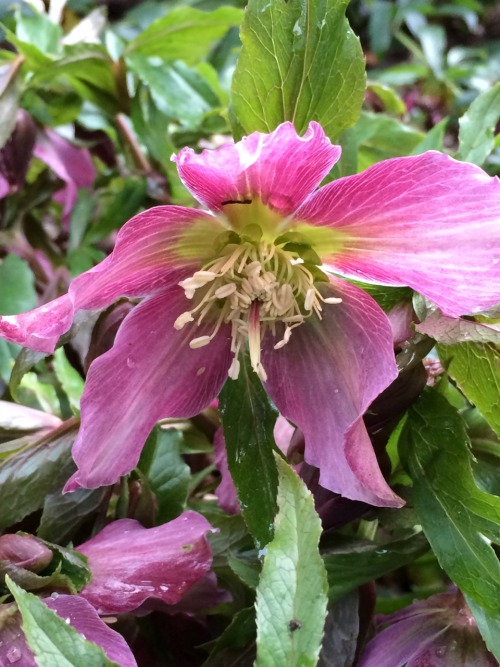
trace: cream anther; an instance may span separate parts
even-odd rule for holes
[[[213,337],[205,335],[191,340],[189,344],[189,345],[191,349],[195,349],[200,348],[207,345],[211,342],[212,338]]]
[[[321,319],[322,305],[340,303],[341,299],[330,297],[324,298],[316,286],[313,275],[304,262],[294,251],[289,251],[268,242],[248,242],[228,245],[221,256],[211,261],[201,270],[179,283],[184,289],[186,298],[196,300],[191,310],[181,314],[174,323],[175,329],[181,329],[187,324],[197,320],[193,326],[212,324],[213,328],[210,334],[197,337],[190,341],[190,348],[195,349],[208,345],[223,325],[229,325],[231,330],[231,351],[234,356],[228,371],[229,378],[237,379],[240,369],[239,354],[247,340],[252,368],[264,383],[268,377],[261,360],[261,341],[268,330],[272,336],[283,335],[274,347],[277,351],[289,342],[293,329],[313,315]],[[284,329],[277,327],[282,322]]]
[[[183,313],[176,319],[174,323],[174,327],[176,330],[180,330],[188,323],[194,321],[194,319],[189,311]]]

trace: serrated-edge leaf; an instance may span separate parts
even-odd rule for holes
[[[465,395],[480,411],[492,429],[500,436],[500,350],[493,345],[470,342],[465,342],[449,346],[437,345],[437,350],[444,367]]]
[[[400,437],[400,450],[401,458],[413,481],[413,499],[422,527],[441,566],[464,593],[468,595],[495,618],[500,618],[500,563],[490,541],[500,543],[500,498],[485,493],[476,486],[471,467],[470,443],[463,420],[455,408],[436,390],[427,390],[411,408]]]
[[[315,667],[320,651],[327,606],[327,581],[325,568],[318,549],[319,539],[322,531],[321,522],[315,510],[312,494],[288,464],[276,455],[279,479],[278,500],[279,511],[276,516],[274,537],[267,547],[261,576],[257,590],[256,608],[257,628],[257,655],[255,667]]]
[[[254,131],[271,131],[284,121],[292,121],[300,134],[305,130],[309,122],[315,120],[322,124],[328,136],[333,139],[338,138],[344,129],[354,124],[358,118],[365,91],[365,65],[360,43],[350,28],[344,14],[348,0],[326,0],[318,4],[311,0],[249,0],[240,34],[243,46],[232,81],[232,99],[230,115],[236,138]]]
[[[6,576],[6,582],[17,604],[23,620],[23,628],[29,648],[33,651],[38,667],[90,667],[120,667],[117,663],[110,661],[106,656],[102,648],[86,639],[40,600],[36,596],[25,591]]]
[[[467,111],[459,120],[459,149],[457,157],[462,160],[482,165],[495,146],[494,131],[500,119],[500,82],[498,82],[488,90],[477,97],[472,103]]]

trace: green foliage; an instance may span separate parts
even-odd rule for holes
[[[475,99],[459,122],[459,150],[457,156],[460,159],[482,165],[495,146],[494,131],[500,119],[500,82],[489,89]]]
[[[173,60],[183,60],[186,64],[191,65],[206,57],[215,41],[223,37],[230,27],[239,25],[243,15],[242,10],[232,7],[224,6],[207,13],[191,7],[176,7],[165,16],[155,21],[128,45],[127,52]]]
[[[415,507],[426,535],[441,566],[458,586],[494,619],[500,619],[500,564],[491,543],[500,544],[500,498],[479,491],[472,474],[469,441],[463,420],[454,408],[436,390],[427,390],[411,408],[400,437],[400,455],[413,481],[413,496]]]
[[[257,614],[257,652],[256,667],[313,667],[317,664],[323,632],[323,621],[326,615],[327,599],[327,585],[325,569],[318,551],[318,544],[321,531],[321,523],[315,511],[312,496],[303,483],[289,466],[277,456],[276,458],[279,478],[278,497],[279,510],[275,520],[274,539],[267,545],[261,577],[257,590],[256,610]]]
[[[228,380],[219,397],[222,423],[227,453],[228,466],[237,491],[244,518],[258,548],[262,548],[272,539],[274,518],[276,511],[276,498],[278,479],[273,451],[275,447],[273,429],[278,413],[276,409],[271,403],[258,377],[251,368],[248,356],[242,358],[240,374],[237,380]]]
[[[6,528],[20,521],[32,512],[43,507],[46,495],[54,492],[62,487],[74,470],[74,465],[70,457],[70,452],[76,433],[76,427],[70,424],[63,427],[49,436],[40,438],[27,447],[15,452],[0,462],[0,503],[2,510],[0,517],[0,529]]]
[[[440,358],[445,368],[465,395],[480,411],[493,430],[500,436],[500,415],[499,404],[500,400],[498,390],[500,383],[500,352],[496,346],[471,342],[459,343],[461,344],[447,346],[438,344],[437,348]]]
[[[174,429],[163,430],[157,427],[153,431],[145,445],[139,464],[139,469],[145,476],[156,498],[157,508],[157,522],[160,524],[176,518],[185,508],[191,471],[180,455],[180,448],[183,438],[182,433]]]
[[[249,0],[241,31],[242,49],[233,78],[232,89],[231,117],[234,133],[237,138],[256,130],[271,131],[284,120],[292,121],[301,134],[305,131],[309,122],[315,120],[321,123],[328,136],[336,140],[343,130],[357,121],[365,88],[364,61],[359,42],[350,29],[344,16],[347,0],[323,0],[316,2],[309,0]]]
[[[109,660],[102,649],[95,644],[87,640],[63,619],[45,605],[39,598],[17,586],[13,581],[9,581],[8,586],[18,605],[23,621],[23,630],[29,647],[34,653],[38,667],[89,667],[119,667],[119,665]]]

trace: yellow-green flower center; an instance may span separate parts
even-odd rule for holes
[[[234,379],[238,377],[240,366],[238,355],[248,338],[251,367],[266,382],[267,375],[261,361],[261,340],[268,329],[276,337],[278,333],[276,324],[282,323],[279,333],[280,338],[273,347],[277,350],[287,344],[294,329],[315,313],[321,319],[322,303],[339,303],[341,299],[323,297],[317,287],[317,283],[327,280],[326,276],[317,266],[307,261],[307,252],[312,250],[284,239],[282,243],[274,242],[246,240],[225,245],[218,257],[210,261],[202,269],[180,283],[185,291],[186,298],[193,300],[193,308],[181,314],[173,325],[179,330],[189,323],[199,324],[208,318],[216,323],[211,334],[193,338],[190,342],[191,348],[198,348],[210,343],[223,324],[231,324],[231,350],[234,356],[229,371],[229,376]]]

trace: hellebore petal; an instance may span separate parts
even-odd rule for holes
[[[323,258],[325,262],[346,275],[359,279],[390,285],[408,285],[433,301],[448,315],[453,316],[480,311],[500,302],[500,180],[491,177],[474,165],[457,161],[444,154],[428,152],[418,156],[392,159],[378,163],[362,173],[335,181],[318,190],[295,214],[295,220],[330,228],[331,246]]]
[[[81,427],[71,453],[79,469],[66,485],[66,491],[81,487],[92,488],[114,483],[136,465],[145,440],[156,422],[161,418],[170,417],[187,418],[197,414],[208,405],[219,392],[226,378],[230,362],[230,339],[227,325],[222,326],[210,345],[196,349],[189,348],[189,340],[194,336],[211,335],[213,326],[203,322],[194,330],[176,330],[173,324],[185,307],[186,301],[183,290],[176,286],[146,299],[127,316],[119,330],[112,349],[94,361],[90,367],[81,404]]]
[[[118,233],[113,253],[95,267],[75,278],[70,285],[68,294],[26,313],[0,317],[0,336],[10,341],[41,352],[52,353],[60,336],[71,328],[74,312],[81,309],[100,309],[106,307],[122,296],[135,297],[148,295],[175,283],[196,269],[190,253],[203,252],[201,245],[196,245],[196,228],[201,225],[216,234],[224,229],[212,215],[192,209],[170,206],[158,206],[137,215],[127,222]]]
[[[158,599],[169,605],[175,605],[194,584],[202,579],[210,569],[212,560],[210,547],[205,536],[213,528],[204,517],[194,511],[186,511],[174,520],[159,526],[147,529],[135,520],[123,519],[110,524],[94,537],[77,548],[87,557],[92,576],[91,582],[84,587],[80,595],[93,605],[101,615],[127,612],[136,609],[148,598]]]
[[[321,470],[320,482],[322,486],[353,500],[360,500],[377,506],[401,506],[402,502],[389,488],[381,473],[369,438],[361,417],[374,398],[394,380],[397,374],[393,348],[391,327],[385,315],[373,299],[361,290],[339,279],[331,279],[330,290],[334,296],[343,298],[341,304],[325,305],[321,322],[315,317],[294,330],[288,344],[276,351],[272,348],[274,340],[268,335],[264,341],[263,352],[263,363],[268,375],[266,389],[281,413],[301,429],[305,438],[305,461]]]
[[[57,597],[43,599],[46,605],[72,626],[88,640],[100,646],[110,660],[115,662],[122,667],[137,667],[137,663],[124,638],[100,619],[94,607],[80,595],[57,595]]]
[[[0,199],[2,199],[9,194],[10,190],[10,186],[8,181],[6,180],[2,174],[0,174]]]
[[[235,486],[228,468],[227,457],[224,438],[222,428],[217,429],[214,439],[214,462],[221,476],[221,480],[218,486],[215,490],[215,494],[218,500],[219,505],[223,510],[229,514],[236,514],[240,513],[240,507]]]
[[[78,198],[78,188],[90,188],[96,178],[96,172],[90,154],[86,149],[75,146],[64,139],[56,132],[49,128],[38,134],[34,150],[35,156],[45,162],[66,184],[64,188],[56,193],[55,200],[64,206],[62,220],[65,226],[68,222],[73,208]]]
[[[358,667],[439,667],[498,667],[498,663],[492,654],[488,652],[473,616],[459,591],[456,589],[449,592],[431,596],[427,600],[418,601],[396,613],[380,618],[379,624],[386,626],[368,644],[358,663]]]
[[[245,137],[239,142],[224,145],[217,149],[196,154],[191,148],[183,148],[175,158],[181,180],[197,199],[213,211],[221,211],[223,203],[258,198],[267,206],[285,216],[293,212],[315,189],[340,157],[341,148],[331,144],[320,125],[312,121],[302,138],[297,133],[292,123],[286,121],[269,134],[255,132]]]

